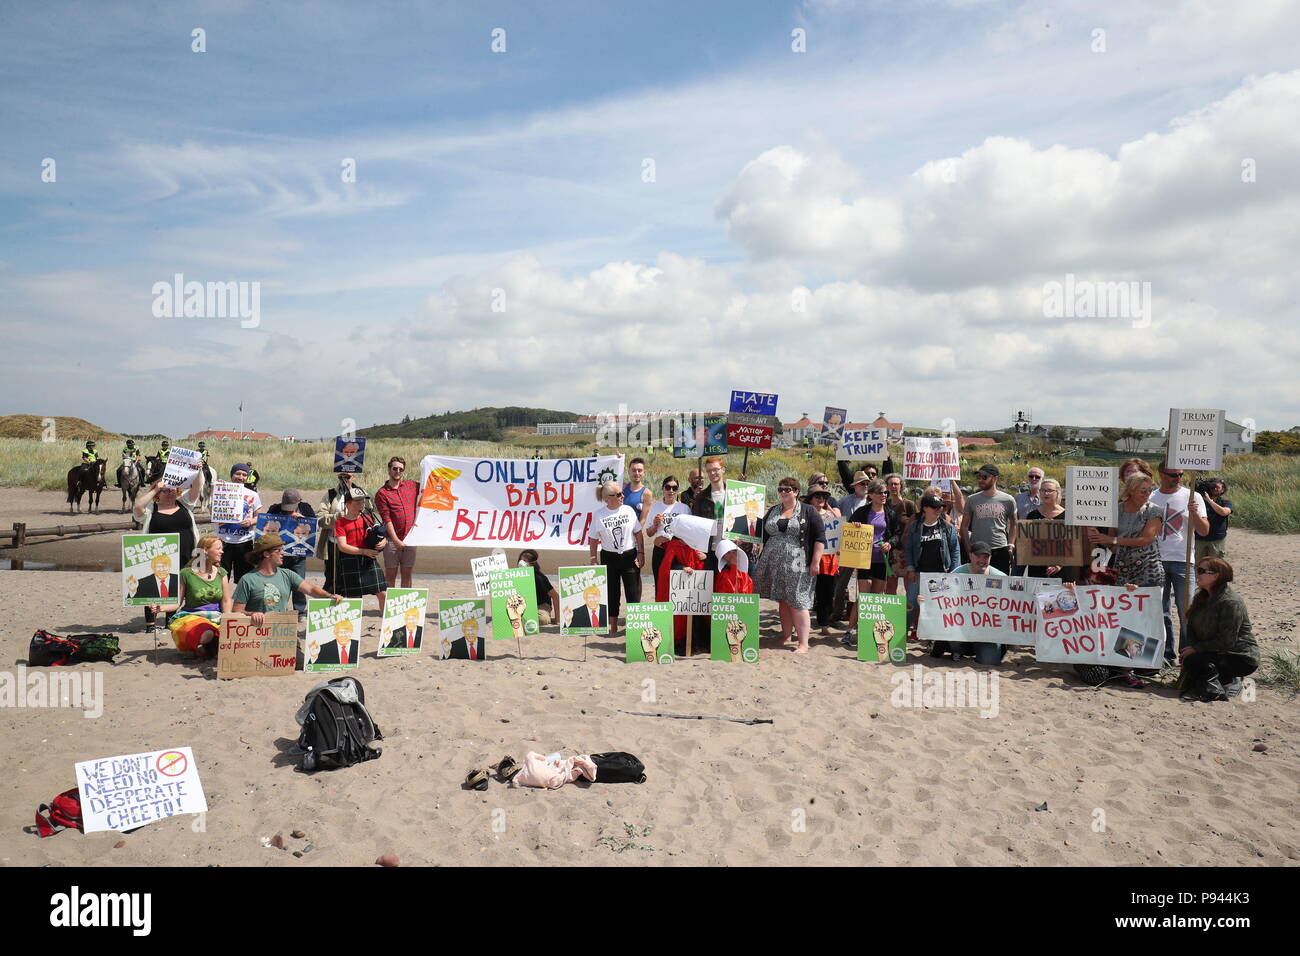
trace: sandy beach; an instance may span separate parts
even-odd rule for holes
[[[814,638],[812,653],[801,659],[778,646],[774,606],[765,601],[762,659],[754,666],[696,659],[665,666],[624,664],[620,637],[583,640],[548,629],[523,644],[492,642],[485,663],[374,656],[379,619],[370,601],[359,677],[384,738],[381,759],[332,773],[300,774],[287,750],[298,734],[293,715],[316,675],[217,682],[211,665],[154,644],[138,612],[120,607],[115,573],[0,570],[0,605],[6,609],[0,669],[24,662],[33,630],[116,632],[124,649],[116,664],[77,666],[104,674],[104,715],[90,720],[74,708],[0,710],[5,827],[0,832],[0,865],[368,866],[382,853],[399,853],[404,865],[628,864],[1287,865],[1300,863],[1300,721],[1295,700],[1263,684],[1252,702],[1183,704],[1171,688],[1084,687],[1064,665],[1037,664],[1029,651],[1011,653],[997,672],[997,715],[982,718],[980,709],[894,706],[895,674],[957,670],[912,648],[906,667],[860,663],[834,638]],[[74,761],[187,745],[193,748],[210,812],[167,819],[129,834],[64,832],[44,841],[26,832],[36,806],[75,784]],[[1263,649],[1296,649],[1300,538],[1231,531],[1228,551]],[[484,794],[459,789],[466,772],[512,753],[629,750],[648,766],[645,785],[570,785],[552,793],[492,785]],[[0,557],[69,565],[117,565],[116,533],[50,540]],[[471,595],[466,549],[425,554],[415,584],[432,588],[431,599]],[[5,488],[0,524],[57,525],[59,494]],[[625,710],[774,719],[771,725],[639,717]],[[277,832],[285,835],[286,851],[261,845]],[[116,511],[82,521],[118,520]],[[561,561],[547,554],[547,573]]]

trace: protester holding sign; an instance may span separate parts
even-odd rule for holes
[[[634,509],[623,503],[624,492],[617,482],[609,481],[603,486],[601,495],[606,507],[593,515],[589,543],[592,564],[601,563],[607,567],[610,605],[611,633],[616,633],[621,596],[625,594],[628,603],[639,603],[641,599],[641,570],[644,564],[644,553],[640,534],[642,527]]]
[[[832,620],[836,580],[840,569],[838,553],[827,553],[825,548],[819,563],[815,586],[813,613],[822,636],[830,635],[829,627]],[[825,528],[829,522],[842,517],[839,509],[831,505],[831,493],[824,475],[815,474],[811,483],[808,499],[822,521]]]
[[[846,462],[837,462],[841,469],[841,473],[851,492],[838,500],[836,506],[842,516],[847,518],[870,503],[867,491],[870,482],[875,479],[876,471],[875,466],[870,466],[870,474],[864,469],[849,476],[844,474]],[[847,628],[852,631],[857,618],[856,603],[848,600],[848,586],[850,579],[854,577],[855,569],[846,566],[840,561],[833,598],[832,620],[846,618],[848,622]]]
[[[918,607],[919,573],[951,573],[961,564],[958,532],[952,523],[944,518],[941,499],[933,494],[925,494],[920,501],[921,516],[911,522],[903,534],[903,564],[905,571],[909,632],[915,632]]]
[[[1205,506],[1202,496],[1181,485],[1182,469],[1170,469],[1165,462],[1159,466],[1160,487],[1151,494],[1150,501],[1161,511],[1162,519],[1158,540],[1160,555],[1165,571],[1165,580],[1162,601],[1166,627],[1166,658],[1172,662],[1175,653],[1173,622],[1171,604],[1177,604],[1179,609],[1179,629],[1178,648],[1181,649],[1187,623],[1183,620],[1183,597],[1187,584],[1187,526],[1191,509],[1190,523],[1196,533],[1207,534],[1209,529]]]
[[[1213,556],[1196,561],[1198,591],[1188,611],[1187,640],[1179,655],[1186,677],[1183,699],[1224,700],[1240,693],[1243,677],[1255,671],[1259,663],[1259,651],[1244,601],[1229,585],[1233,578],[1233,569],[1228,562]]]
[[[198,502],[202,494],[203,480],[201,472],[185,495],[189,504],[182,500],[180,489],[165,486],[162,480],[157,481],[137,497],[133,509],[134,516],[141,524],[140,534],[157,534],[176,533],[180,537],[180,563],[185,566],[194,558],[198,532],[192,509]],[[153,628],[156,623],[156,611],[150,606],[145,606],[144,613],[146,628]]]
[[[532,549],[526,549],[520,552],[518,563],[519,567],[529,567],[533,568],[536,594],[536,600],[539,611],[544,608],[549,609],[552,622],[558,623],[560,619],[560,613],[559,594],[540,567],[540,558],[538,552]]]
[[[216,523],[217,536],[224,542],[223,564],[236,584],[250,568],[246,559],[255,537],[256,516],[262,509],[261,497],[256,491],[245,490],[239,493],[239,509],[235,514],[243,514],[240,520]],[[230,480],[233,484],[242,485],[246,482],[251,466],[245,462],[233,465],[230,472]]]
[[[362,512],[369,497],[360,488],[352,488],[346,500],[344,515],[335,520],[332,530],[332,538],[337,552],[332,579],[326,582],[341,595],[350,598],[360,598],[373,593],[377,598],[381,617],[383,613],[387,586],[387,580],[377,559],[387,544],[383,529],[373,517]]]
[[[887,491],[884,483],[876,479],[868,485],[868,503],[849,516],[850,523],[873,525],[871,569],[858,569],[859,592],[866,591],[870,593],[885,593],[887,579],[890,575],[886,565],[892,562],[891,550],[898,546],[900,527],[896,512],[887,507]],[[856,625],[852,622],[850,631]]]
[[[726,499],[726,469],[723,459],[715,455],[705,459],[704,467],[708,482],[707,486],[697,491],[691,504],[692,514],[715,523],[708,547],[703,550],[703,570],[717,571],[716,557],[713,550],[723,531],[722,524]],[[693,622],[693,645],[708,646],[711,639],[711,624],[707,616],[700,615]]]
[[[657,583],[660,565],[663,559],[664,550],[668,537],[662,533],[666,516],[691,513],[689,507],[678,499],[679,483],[675,476],[667,476],[661,484],[663,500],[654,502],[650,508],[645,520],[646,536],[653,542],[652,559],[652,577]]]
[[[683,570],[698,571],[704,568],[702,553],[677,537],[665,541],[664,553],[655,581],[655,597],[657,602],[671,602],[673,572]],[[674,637],[678,654],[684,654],[688,619],[687,615],[674,615],[673,620]]]
[[[289,519],[295,519],[299,517],[315,519],[316,515],[311,506],[302,501],[302,492],[296,489],[285,489],[282,493],[281,502],[271,505],[267,510],[267,515],[279,515]],[[306,562],[309,554],[291,554],[285,553],[282,566],[303,578],[306,574]],[[294,610],[302,617],[306,612],[306,597],[295,591],[293,599]],[[283,528],[293,537],[300,537],[294,520],[284,522]],[[313,530],[311,537],[316,536]],[[312,546],[314,551],[314,540]]]
[[[779,502],[768,511],[763,523],[763,549],[755,567],[753,578],[760,595],[778,602],[782,638],[787,638],[793,630],[797,640],[796,653],[807,653],[809,649],[810,611],[813,605],[815,584],[825,543],[824,527],[815,507],[799,500],[799,481],[788,476],[778,483]]]
[[[283,568],[283,544],[277,534],[265,534],[254,543],[249,553],[257,566],[240,580],[232,593],[233,614],[251,614],[254,626],[261,626],[264,620],[263,614],[270,612],[288,612],[292,609],[291,595],[298,590],[311,597],[331,600],[337,604],[342,600],[341,595],[331,593]]]
[[[198,555],[190,565],[182,567],[179,574],[179,585],[176,603],[166,606],[155,605],[150,609],[155,613],[174,614],[178,617],[199,612],[216,613],[231,613],[233,604],[233,587],[226,569],[220,566],[224,545],[216,535],[208,534],[199,539],[196,549]],[[201,637],[196,651],[204,657],[211,657],[215,652],[218,633],[210,628]]]
[[[993,577],[1006,577],[1006,573],[992,565],[992,548],[987,542],[976,541],[969,544],[970,556],[969,562],[954,569],[953,574],[987,575]],[[973,656],[976,662],[982,664],[995,664],[1001,662],[1005,654],[1006,645],[993,643],[972,642],[968,643],[951,643],[953,661],[959,661],[962,654]],[[931,652],[932,656],[942,657],[943,651],[938,649],[941,644],[948,647],[948,642],[934,642]]]
[[[1040,478],[1038,485],[1038,504],[1023,516],[1027,520],[1047,519],[1065,521],[1065,508],[1061,501],[1060,484],[1053,478]],[[1048,578],[1058,578],[1063,582],[1076,582],[1079,577],[1079,567],[1055,565],[1051,566],[1027,566],[1028,576]]]

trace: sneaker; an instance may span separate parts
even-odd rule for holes
[[[1239,677],[1224,685],[1227,697],[1233,699],[1241,694],[1243,687],[1243,679]]]
[[[854,644],[852,639],[851,634],[845,634],[840,640],[841,645],[847,648],[853,648]]]
[[[952,660],[955,662],[962,662],[963,657],[960,653],[952,652]]]

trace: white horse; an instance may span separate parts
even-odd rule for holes
[[[124,458],[116,473],[117,481],[122,493],[122,512],[127,511],[132,507],[143,483],[143,468],[137,463]]]

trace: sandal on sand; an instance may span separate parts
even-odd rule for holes
[[[463,789],[472,790],[484,791],[488,789],[489,774],[487,770],[481,769],[476,769],[469,772],[463,785]]]
[[[522,766],[518,763],[510,756],[504,756],[497,764],[491,765],[490,769],[496,772],[498,780],[504,783],[509,781],[522,770]]]

